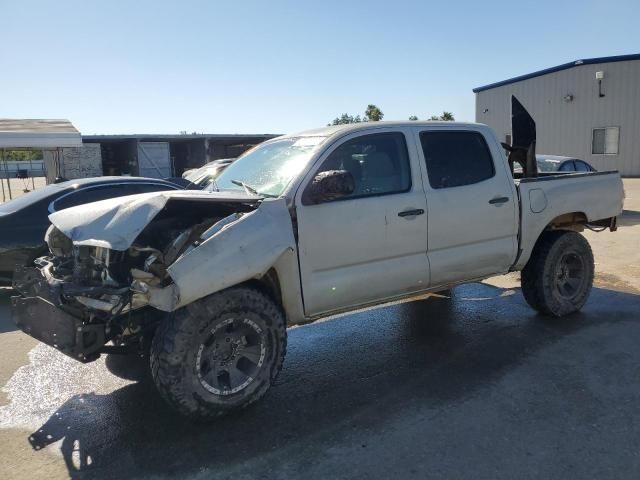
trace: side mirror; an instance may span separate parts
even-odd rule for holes
[[[329,170],[317,174],[314,178],[307,192],[306,199],[308,203],[315,204],[330,201],[350,195],[355,191],[355,182],[352,174],[346,170]]]

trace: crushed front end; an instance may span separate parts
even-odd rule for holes
[[[255,203],[193,203],[181,201],[160,206],[155,214],[134,225],[129,216],[121,224],[111,219],[109,234],[119,239],[123,237],[125,231],[133,238],[124,245],[105,245],[103,240],[72,239],[81,229],[63,231],[54,224],[48,230],[45,239],[51,255],[36,259],[34,267],[18,267],[14,274],[13,287],[20,294],[12,298],[12,314],[15,324],[26,333],[83,363],[97,359],[101,353],[144,353],[148,347],[158,324],[177,304],[177,289],[167,269],[178,259],[199,246],[203,241],[255,208]],[[120,203],[93,218],[70,220],[83,226],[93,239],[97,236],[91,228],[111,211],[131,213],[132,203]]]
[[[85,246],[76,247],[67,239],[69,250],[37,259],[35,267],[19,267],[15,270],[13,286],[20,295],[12,298],[12,313],[15,324],[26,333],[39,340],[82,362],[94,361],[101,353],[116,351],[127,352],[144,352],[144,334],[154,327],[162,313],[148,307],[143,295],[136,292],[137,276],[152,284],[162,284],[161,279],[149,270],[157,258],[152,251],[141,252],[135,247],[125,252],[114,251],[106,248]],[[57,250],[50,234],[48,239],[52,253]],[[63,235],[53,227],[49,230],[62,239]]]
[[[52,264],[47,262],[40,267],[18,267],[14,274],[14,288],[22,295],[12,297],[12,316],[17,327],[33,337],[82,362],[87,362],[96,359],[108,339],[107,322],[96,315],[87,314],[80,308],[65,300],[70,293],[64,289],[66,283],[58,281],[49,274]]]

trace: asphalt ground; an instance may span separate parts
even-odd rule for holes
[[[9,320],[9,291],[0,292],[0,447],[0,478],[374,478],[564,478],[640,478],[640,423],[638,419],[640,400],[640,181],[628,179],[625,211],[618,233],[586,233],[596,255],[596,285],[583,312],[557,321],[538,315],[524,303],[517,273],[455,288],[450,293],[356,313],[289,330],[289,348],[283,372],[266,398],[242,414],[207,423],[186,421],[172,413],[157,396],[144,362],[127,357],[107,356],[84,366],[16,331]]]

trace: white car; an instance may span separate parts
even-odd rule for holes
[[[53,226],[46,237],[52,255],[38,260],[38,267],[15,272],[16,287],[23,295],[13,299],[13,314],[19,328],[80,361],[91,361],[104,352],[120,349],[131,351],[150,342],[151,373],[163,398],[184,415],[211,417],[245,407],[264,395],[282,367],[286,348],[286,327],[353,310],[518,270],[522,271],[522,289],[527,303],[547,316],[560,317],[580,310],[589,295],[594,275],[593,253],[580,231],[593,226],[613,230],[623,206],[623,187],[618,172],[595,172],[537,177],[536,167],[526,168],[524,178],[514,181],[508,160],[493,131],[483,124],[411,121],[407,122],[371,122],[322,128],[267,140],[235,161],[217,178],[218,192],[161,192],[118,198],[72,208],[50,215]],[[535,165],[535,123],[518,103],[514,103],[514,146],[511,152],[529,166]]]

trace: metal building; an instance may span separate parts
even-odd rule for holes
[[[476,121],[491,126],[503,141],[510,142],[510,96],[515,95],[533,116],[537,127],[537,153],[569,156],[584,159],[599,170],[618,169],[624,176],[640,176],[640,54],[583,59],[473,89],[476,96]]]
[[[248,149],[266,140],[280,136],[276,134],[186,134],[174,135],[158,134],[133,134],[129,135],[82,135],[82,141],[85,146],[92,144],[99,144],[102,162],[102,170],[105,175],[120,175],[127,174],[162,178],[181,175],[185,169],[200,167],[212,160],[238,156]]]

